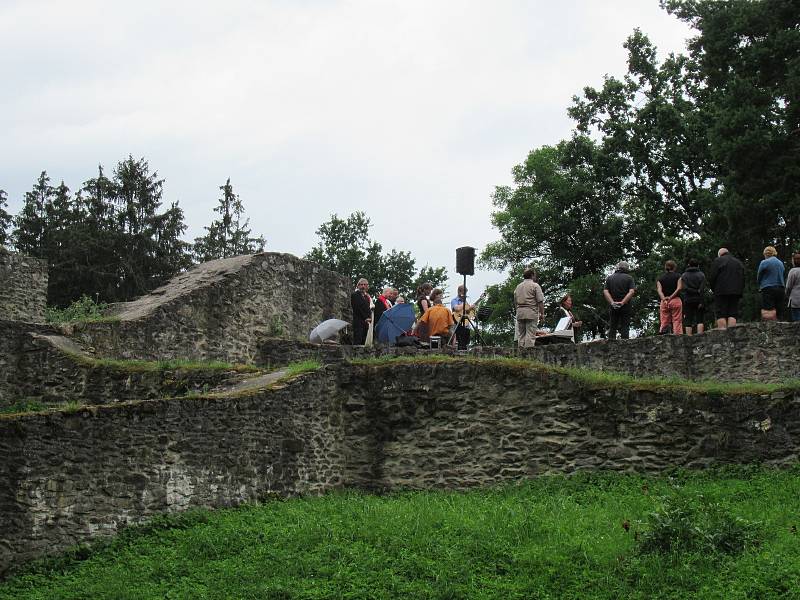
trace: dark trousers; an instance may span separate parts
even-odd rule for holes
[[[632,311],[630,303],[626,303],[618,309],[610,308],[609,313],[609,331],[608,335],[609,339],[615,339],[618,331],[622,339],[629,339],[629,334]]]
[[[363,322],[359,323],[354,321],[353,326],[353,345],[364,345],[366,338],[368,329],[367,324]]]

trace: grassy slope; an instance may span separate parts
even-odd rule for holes
[[[800,598],[800,537],[790,528],[800,525],[800,467],[787,471],[741,468],[719,472],[683,473],[658,478],[612,474],[543,477],[521,485],[464,493],[442,492],[407,492],[380,497],[349,493],[272,502],[225,511],[196,513],[159,521],[147,529],[130,530],[82,561],[47,562],[0,585],[0,598],[660,598]],[[737,556],[681,554],[664,556],[639,554],[634,536],[646,529],[647,514],[658,507],[665,497],[698,494],[722,503],[733,515],[760,522],[760,544]],[[626,518],[631,524],[630,532],[621,527]]]

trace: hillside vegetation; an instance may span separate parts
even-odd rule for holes
[[[711,472],[679,472],[659,477],[607,474],[542,477],[519,485],[469,492],[409,492],[378,496],[350,492],[252,505],[224,511],[191,513],[153,521],[149,526],[127,530],[109,542],[40,563],[0,584],[0,598],[499,598],[800,598],[800,557],[797,527],[800,522],[800,467],[786,471],[739,467]]]

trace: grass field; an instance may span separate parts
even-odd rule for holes
[[[350,492],[250,505],[231,510],[193,512],[152,522],[150,526],[129,529],[109,542],[37,564],[0,584],[0,598],[281,598],[643,598],[800,598],[800,466],[783,472],[752,467],[655,477],[609,474],[542,477],[519,485],[467,492],[409,492],[378,496]]]

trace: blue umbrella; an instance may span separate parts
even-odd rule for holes
[[[402,303],[394,306],[383,313],[380,318],[377,324],[377,340],[381,343],[392,345],[396,342],[396,338],[411,329],[415,320],[415,316],[413,306],[407,303]]]

